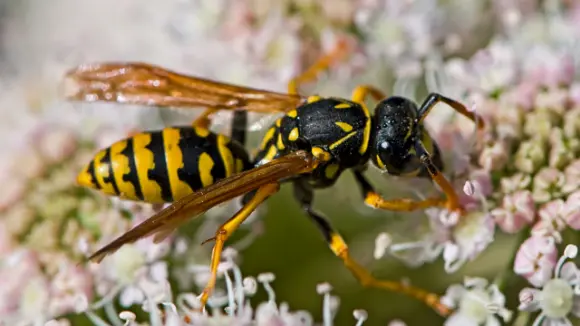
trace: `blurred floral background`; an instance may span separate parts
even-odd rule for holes
[[[25,0],[0,2],[0,155],[0,325],[371,325],[580,325],[580,272],[575,264],[580,225],[580,4],[573,0],[438,0],[100,0]],[[346,173],[335,187],[317,192],[316,209],[328,216],[350,245],[352,255],[378,277],[411,283],[442,295],[442,302],[454,310],[444,318],[419,302],[402,295],[361,287],[328,248],[319,233],[303,214],[287,187],[261,207],[227,244],[216,293],[209,302],[210,315],[198,314],[198,295],[207,279],[211,245],[200,246],[238,207],[234,202],[213,209],[158,245],[147,239],[126,246],[100,264],[79,264],[85,256],[153,214],[160,207],[112,199],[74,185],[75,176],[97,151],[134,132],[190,123],[192,112],[106,103],[72,103],[64,100],[63,73],[78,64],[99,61],[145,61],[184,73],[275,91],[286,91],[287,81],[340,42],[348,43],[348,55],[301,90],[305,93],[349,97],[356,84],[372,84],[392,95],[402,95],[420,102],[432,91],[460,100],[488,123],[485,132],[476,133],[473,125],[444,105],[438,105],[425,123],[445,154],[448,175],[454,182],[468,215],[462,219],[440,210],[402,214],[373,210],[363,204],[351,174]],[[426,197],[438,192],[428,181],[393,178],[373,170],[369,174],[386,197]],[[252,114],[250,146],[256,145],[273,116]],[[229,113],[218,114],[211,128],[218,132],[228,132]]]

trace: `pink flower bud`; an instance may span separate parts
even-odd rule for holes
[[[510,233],[515,233],[520,231],[524,227],[533,222],[535,215],[535,208],[534,201],[530,192],[526,190],[518,191],[513,194],[505,196],[502,202],[502,206],[493,210],[491,213],[499,227],[505,232]]]

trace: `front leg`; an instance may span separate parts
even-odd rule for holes
[[[462,215],[464,211],[460,204],[458,196],[453,186],[441,172],[433,162],[431,156],[421,141],[417,141],[415,145],[415,149],[422,163],[425,167],[433,181],[436,183],[445,194],[447,198],[445,204],[446,209],[450,211],[456,211]]]
[[[371,207],[386,210],[404,212],[408,212],[420,209],[425,209],[431,207],[436,207],[443,206],[446,202],[446,200],[441,198],[429,198],[422,200],[416,200],[409,198],[385,199],[377,192],[366,178],[361,171],[354,171],[355,179],[361,190],[365,203]]]
[[[412,211],[416,210],[442,206],[446,204],[446,200],[441,198],[430,198],[423,200],[415,200],[408,198],[391,199],[387,200],[381,197],[381,195],[376,192],[373,187],[363,174],[361,171],[354,171],[355,179],[361,189],[365,204],[377,209],[396,211]]]

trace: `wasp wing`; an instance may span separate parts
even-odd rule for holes
[[[303,96],[273,92],[234,85],[186,75],[180,74],[158,66],[137,62],[104,62],[81,65],[67,72],[65,82],[65,94],[68,99],[88,102],[101,101],[155,106],[188,108],[199,107],[232,110],[245,110],[257,112],[284,112],[294,109],[304,101]]]
[[[211,208],[224,202],[247,193],[267,184],[279,182],[281,180],[303,173],[311,171],[317,164],[310,153],[303,151],[297,151],[250,170],[232,176],[221,180],[201,190],[187,196],[167,207],[133,228],[90,256],[89,260],[99,262],[107,255],[115,252],[123,245],[134,242],[140,239],[154,234],[158,235],[158,240],[166,236],[172,231],[190,219],[199,215]]]

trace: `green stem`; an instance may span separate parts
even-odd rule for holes
[[[522,242],[530,236],[531,227],[526,227],[517,234],[515,241],[515,245],[509,261],[504,269],[495,278],[493,284],[495,284],[499,290],[507,296],[507,293],[513,291],[506,291],[516,286],[518,284],[513,284],[514,277],[518,276],[514,272],[514,264],[516,255]],[[521,312],[516,309],[513,309],[513,315],[511,321],[506,323],[506,325],[526,325],[529,319],[529,313],[525,312]]]
[[[504,291],[510,282],[513,277],[516,276],[513,269],[516,255],[522,242],[530,236],[530,232],[531,228],[527,227],[519,232],[515,241],[516,244],[513,251],[509,261],[503,271],[495,278],[493,283],[497,286],[500,291],[504,292]]]

